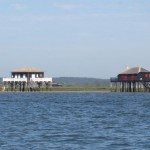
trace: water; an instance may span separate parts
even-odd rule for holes
[[[88,92],[90,93],[82,92],[73,92],[71,93],[0,93],[0,150],[104,150],[149,150],[150,148],[150,93],[104,93]]]

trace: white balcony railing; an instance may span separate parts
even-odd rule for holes
[[[29,80],[36,82],[52,82],[52,78],[32,78]]]
[[[27,78],[2,78],[3,82],[27,82]],[[31,81],[36,82],[52,82],[52,78],[30,78]]]
[[[27,82],[27,78],[3,78],[3,82]]]

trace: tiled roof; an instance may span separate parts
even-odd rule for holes
[[[17,72],[45,72],[43,70],[29,67],[25,68],[22,68],[11,71],[16,73]]]
[[[129,67],[124,71],[119,74],[137,74],[141,72],[150,72],[150,71],[145,69],[141,67],[133,67],[129,68]]]

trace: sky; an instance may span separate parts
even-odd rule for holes
[[[44,70],[47,77],[90,77],[106,79],[115,76],[127,67],[140,66],[150,70],[150,66],[149,62],[150,56],[150,0],[0,0],[0,76],[10,76],[10,72],[15,69],[29,67],[38,68]]]

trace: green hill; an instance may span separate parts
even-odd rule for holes
[[[108,79],[104,79],[92,78],[76,77],[53,77],[53,82],[59,83],[65,85],[76,85],[76,86],[81,85],[88,86],[86,85],[91,86],[109,86],[110,84],[110,80]]]

